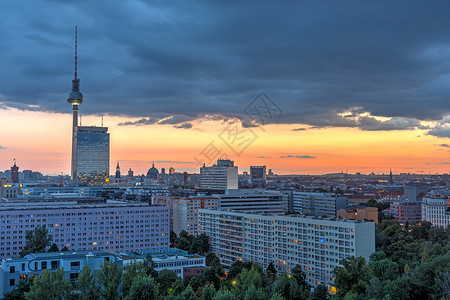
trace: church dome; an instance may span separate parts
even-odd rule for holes
[[[151,168],[148,170],[146,178],[157,180],[159,175],[159,171],[154,167],[154,163],[153,163]]]

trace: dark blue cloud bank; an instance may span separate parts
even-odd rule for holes
[[[441,137],[449,137],[448,120],[442,118],[450,113],[450,5],[448,1],[283,1],[119,1],[104,0],[92,1],[6,1],[1,4],[0,33],[2,44],[0,48],[0,100],[2,106],[44,110],[70,113],[70,106],[65,102],[73,74],[73,36],[74,24],[79,27],[79,75],[85,100],[80,108],[83,113],[134,116],[137,123],[131,122],[122,125],[145,125],[166,122],[185,129],[192,128],[189,122],[203,114],[245,119],[243,109],[263,89],[283,111],[282,117],[271,120],[276,123],[305,124],[315,127],[358,127],[364,130],[388,130],[424,128],[420,121],[427,120],[439,121],[438,128],[430,128],[429,134]],[[393,117],[387,121],[372,116]]]

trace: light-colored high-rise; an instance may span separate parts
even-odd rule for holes
[[[275,191],[268,191],[261,189],[234,189],[230,190],[226,190],[224,194],[213,195],[219,198],[219,208],[238,211],[248,211],[270,213],[284,213],[287,209],[287,203],[284,199],[283,194]]]
[[[216,165],[209,167],[204,166],[200,168],[200,182],[201,188],[210,189],[238,189],[238,167],[234,166],[234,162],[229,160],[218,160]]]
[[[448,196],[440,198],[432,198],[424,197],[422,203],[422,220],[431,222],[434,226],[448,227],[450,224],[450,198],[447,198]]]
[[[200,233],[206,233],[210,238],[212,249],[225,265],[230,265],[237,260],[258,262],[265,267],[272,261],[279,272],[290,272],[295,265],[300,265],[306,274],[308,282],[314,285],[323,284],[334,287],[333,269],[340,265],[341,259],[352,256],[368,258],[375,250],[375,227],[373,222],[353,221],[294,215],[279,215],[244,213],[222,210],[200,209],[199,214]]]

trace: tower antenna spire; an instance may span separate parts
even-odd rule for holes
[[[77,26],[75,26],[75,72],[74,74],[76,80],[77,77]]]

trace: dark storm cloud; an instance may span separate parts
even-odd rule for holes
[[[425,2],[421,1],[288,1],[281,3],[274,1],[216,1],[195,3],[184,1],[62,1],[23,0],[2,2],[2,17],[0,21],[0,35],[5,43],[0,49],[0,102],[0,106],[6,106],[62,112],[71,112],[65,100],[70,87],[73,68],[73,26],[79,25],[79,74],[85,101],[79,108],[85,114],[103,113],[133,117],[137,120],[120,125],[185,124],[203,115],[215,115],[241,119],[243,126],[258,126],[245,118],[243,110],[261,90],[266,90],[283,112],[282,118],[270,120],[275,123],[301,123],[320,128],[333,126],[356,127],[366,130],[396,130],[421,129],[420,120],[439,120],[450,113],[450,12],[448,1]],[[450,137],[450,133],[444,129],[428,131],[430,135]],[[355,107],[350,116],[343,114]],[[389,121],[375,117],[392,117]]]
[[[175,125],[174,126],[175,128],[184,129],[189,129],[193,127],[194,126],[190,123],[181,123],[183,124]]]

